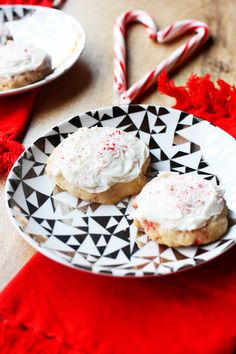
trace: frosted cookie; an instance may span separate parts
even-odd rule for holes
[[[109,127],[93,127],[91,128],[79,128],[77,132],[70,135],[60,144],[56,148],[49,157],[46,168],[46,174],[52,177],[58,186],[83,200],[87,200],[93,202],[108,204],[116,203],[129,196],[138,194],[145,184],[146,180],[145,174],[150,161],[149,150],[145,143],[141,140],[121,130]]]
[[[6,45],[0,46],[0,90],[7,90],[16,88],[24,86],[40,80],[50,73],[52,69],[51,66],[51,59],[49,55],[42,49],[36,47],[32,45],[25,45],[17,43],[11,41],[6,43]]]
[[[133,204],[134,208],[130,215],[134,220],[134,225],[143,229],[150,239],[171,247],[185,246],[203,244],[215,241],[224,234],[227,229],[228,224],[226,208],[222,190],[210,181],[204,179],[199,176],[186,175],[180,175],[173,173],[168,172],[162,173],[147,184],[136,198]]]

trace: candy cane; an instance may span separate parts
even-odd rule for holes
[[[137,11],[131,11],[121,14],[116,21],[114,31],[114,37],[115,41],[114,52],[115,59],[114,64],[114,70],[115,90],[118,96],[119,103],[130,103],[138,96],[148,89],[155,82],[158,75],[164,70],[168,72],[174,69],[193,54],[193,52],[203,44],[208,39],[208,26],[202,22],[190,19],[178,21],[177,22],[158,31],[155,23],[149,15],[143,11]],[[187,32],[191,31],[195,33],[193,37],[173,52],[168,58],[163,61],[127,90],[126,89],[126,49],[125,45],[126,25],[132,22],[140,22],[145,26],[149,37],[159,43],[164,43],[172,40]]]

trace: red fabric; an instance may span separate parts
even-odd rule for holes
[[[35,5],[51,7],[53,6],[53,0],[20,0],[0,0],[0,5],[14,5],[18,4],[31,5]]]
[[[1,97],[0,100],[0,174],[7,174],[16,160],[23,151],[24,150],[23,146],[16,140],[20,140],[25,130],[32,108],[34,102],[36,97],[36,92],[35,90],[28,93],[20,94],[15,96]]]
[[[124,279],[93,275],[65,267],[37,254],[5,289],[0,296],[0,354],[12,353],[17,354],[33,353],[42,354],[107,354],[158,353],[231,354],[236,348],[236,277],[235,247],[223,255],[207,264],[185,272],[160,278],[140,279]]]
[[[193,114],[198,117],[205,119],[218,126],[236,138],[236,90],[235,86],[231,85],[220,79],[216,81],[219,87],[218,89],[210,79],[210,75],[206,74],[204,77],[200,77],[194,74],[191,75],[187,81],[186,85],[177,87],[172,80],[168,81],[167,75],[164,71],[158,78],[158,89],[161,93],[166,94],[176,99],[176,104],[172,107]]]

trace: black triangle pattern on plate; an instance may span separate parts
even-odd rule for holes
[[[156,106],[148,106],[147,109],[147,111],[157,116],[158,116],[158,114]]]
[[[128,112],[128,114],[142,112],[140,111],[145,111],[146,109],[140,105],[129,105]]]
[[[17,179],[15,177],[14,179],[15,181],[19,181],[18,180],[19,179],[20,182],[22,175],[22,165],[21,167],[22,159],[24,158],[20,158],[19,160],[19,164],[17,164],[14,168],[13,166],[13,171],[15,175],[17,178]],[[15,182],[17,183],[19,183],[17,182]]]
[[[183,121],[188,115],[189,117],[189,114],[185,112],[181,112],[180,115],[179,123]]]
[[[90,111],[72,118],[67,122],[53,128],[46,136],[39,139],[23,154],[18,163],[14,168],[9,180],[8,203],[13,215],[20,214],[27,220],[27,225],[19,226],[23,229],[35,229],[38,233],[42,232],[43,238],[37,238],[39,246],[52,254],[54,258],[60,261],[60,256],[73,266],[101,273],[125,276],[140,276],[162,274],[175,271],[185,267],[190,268],[204,260],[194,257],[203,256],[211,257],[211,252],[196,246],[194,252],[186,250],[184,254],[177,250],[169,251],[160,256],[160,247],[147,241],[142,241],[141,249],[135,241],[137,230],[132,227],[132,220],[127,219],[127,212],[131,207],[129,198],[116,205],[106,206],[72,199],[65,191],[62,198],[53,184],[46,180],[44,174],[44,168],[50,151],[55,147],[70,133],[85,125],[90,126],[107,126],[110,119],[111,126],[127,131],[139,137],[149,144],[151,159],[151,166],[149,170],[149,177],[153,177],[160,171],[168,169],[181,173],[197,173],[208,179],[213,179],[218,182],[218,177],[213,174],[204,171],[207,165],[200,152],[200,147],[192,142],[190,138],[179,144],[174,143],[177,128],[183,130],[190,125],[198,124],[199,120],[183,112],[173,111],[164,107],[133,105],[112,107],[107,109]],[[25,231],[28,238],[33,236]]]
[[[73,117],[70,121],[70,123],[76,127],[77,128],[81,128],[82,126],[79,116],[77,116]],[[89,112],[86,113],[89,115]]]
[[[110,120],[111,118],[112,117],[106,114],[105,113],[102,117],[103,122],[105,120]]]
[[[132,123],[131,123],[127,117],[120,123],[120,125],[116,128],[121,128],[122,130],[123,126],[128,126],[123,129],[127,132],[136,132],[136,137],[140,136],[139,135],[139,133],[136,126]],[[125,124],[126,123],[128,124]]]
[[[127,114],[128,113],[121,108],[123,107],[118,106],[114,106],[112,110],[113,110],[113,119],[114,117],[117,118],[119,117]]]
[[[192,123],[192,125],[197,124],[201,121],[200,118],[194,117]]]
[[[10,184],[13,191],[15,191],[21,182],[21,180],[19,179],[10,178],[9,180],[9,184]],[[11,191],[11,196],[12,194],[13,193],[14,195],[14,192],[12,192]],[[16,169],[13,169],[13,173],[15,170]],[[8,191],[7,193],[10,195]]]
[[[158,126],[163,126],[163,128],[166,128],[166,124],[165,123],[158,115],[157,118],[155,122],[155,127]]]
[[[164,107],[160,107],[158,112],[158,116],[166,115],[170,113],[170,111]]]
[[[29,15],[35,12],[35,10],[34,9],[30,9],[14,7],[5,8],[0,6],[0,21],[3,22],[7,22],[21,19],[27,15]]]
[[[146,132],[150,134],[150,130],[148,118],[148,113],[146,113],[143,119],[143,120],[142,124],[141,124],[139,129],[144,132]]]
[[[95,111],[94,115],[93,113],[93,118],[96,118],[99,122],[100,119],[99,112],[97,111]]]

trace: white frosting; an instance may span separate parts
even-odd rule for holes
[[[136,219],[160,224],[163,228],[175,230],[193,230],[204,226],[210,218],[221,213],[224,206],[223,192],[220,188],[216,186],[210,181],[204,179],[199,176],[186,175],[180,175],[173,173],[167,172],[161,174],[149,182],[143,189],[136,199],[137,208],[131,212],[131,217]]]
[[[15,75],[20,74],[31,71],[44,69],[51,66],[51,62],[50,58],[44,50],[40,48],[37,48],[32,45],[25,45],[13,42],[14,41],[9,41],[6,45],[0,46],[0,77],[11,77]]]
[[[142,167],[149,155],[149,151],[144,142],[128,133],[121,130],[109,127],[94,127],[90,128],[81,128],[75,133],[71,135],[56,147],[52,154],[52,163],[50,172],[52,176],[62,175],[67,182],[91,193],[99,193],[105,191],[118,182],[127,182],[136,178],[140,173]]]

